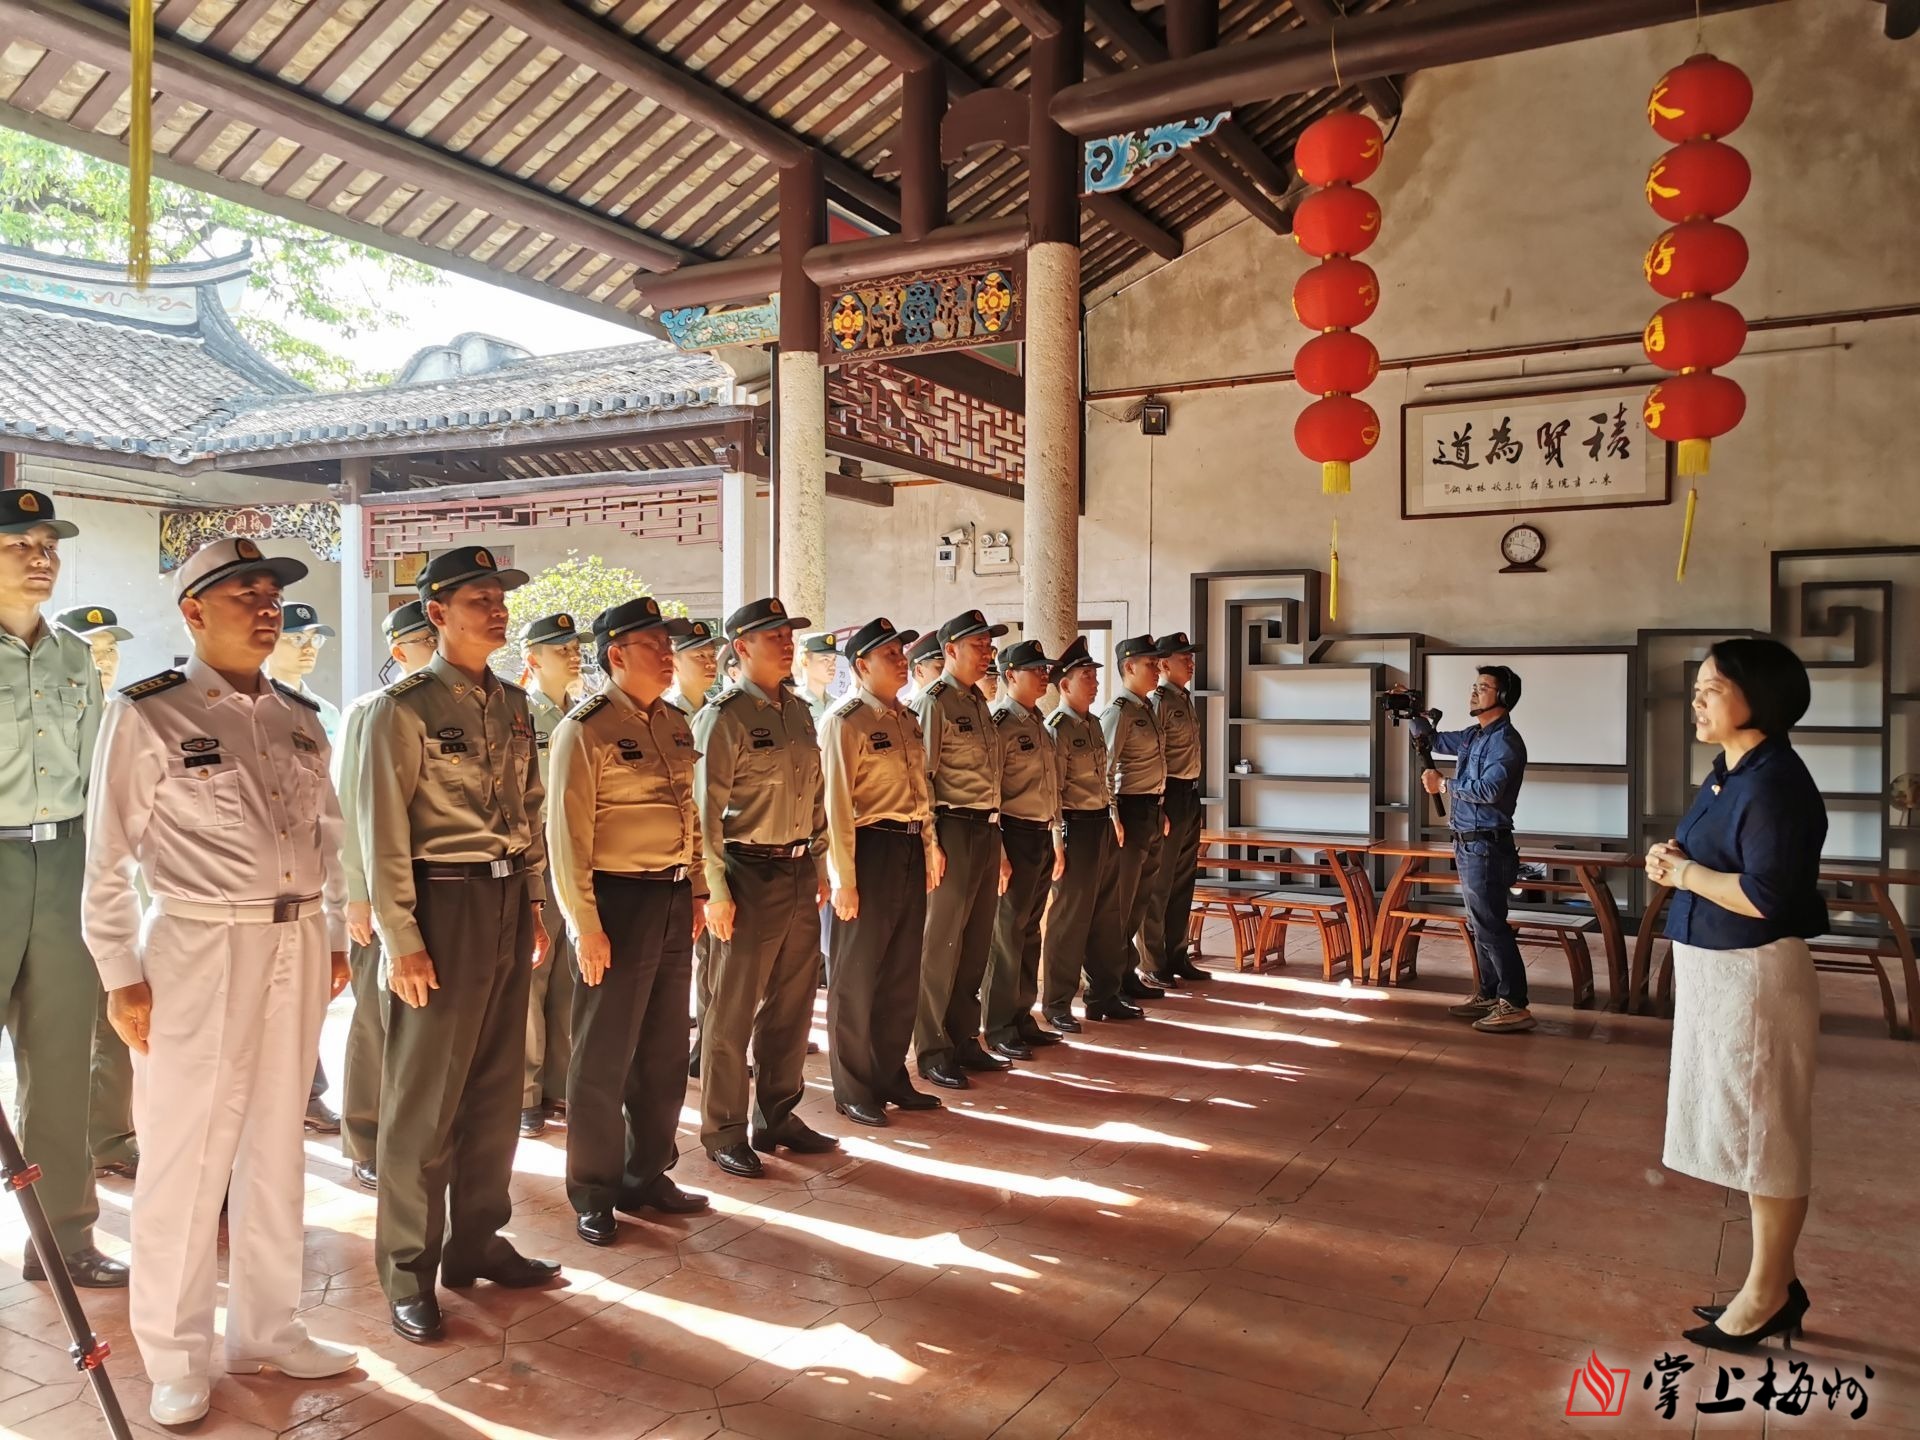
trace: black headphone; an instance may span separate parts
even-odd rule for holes
[[[1497,682],[1496,707],[1509,710],[1518,705],[1522,691],[1522,682],[1520,676],[1508,667],[1500,665],[1478,667],[1480,673],[1491,675]]]

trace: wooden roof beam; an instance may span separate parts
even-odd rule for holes
[[[1356,87],[1382,121],[1390,121],[1401,113],[1401,95],[1399,86],[1392,78],[1375,76],[1358,82]],[[1323,29],[1331,29],[1348,19],[1335,0],[1291,0],[1293,10],[1308,24]],[[1337,29],[1333,36],[1334,44],[1339,43]]]

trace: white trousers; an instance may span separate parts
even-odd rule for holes
[[[221,1207],[227,1198],[229,1246],[226,1352],[230,1358],[271,1359],[303,1343],[306,1331],[294,1317],[301,1295],[304,1240],[304,1114],[329,990],[329,957],[323,916],[277,925],[221,924],[148,913],[143,934],[143,965],[154,998],[148,1055],[134,1055],[134,1112],[141,1153],[132,1213],[130,1324],[152,1383],[208,1376],[214,1330]]]

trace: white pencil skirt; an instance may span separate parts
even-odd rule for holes
[[[1664,1155],[1665,1166],[1706,1181],[1770,1198],[1796,1198],[1810,1193],[1812,1166],[1812,1101],[1819,1016],[1819,988],[1810,952],[1802,939],[1788,938],[1748,950],[1707,950],[1676,943],[1673,948],[1676,997]]]

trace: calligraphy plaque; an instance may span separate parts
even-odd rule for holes
[[[1024,270],[1016,261],[892,277],[823,292],[822,359],[827,364],[973,347],[1021,340],[1024,326]]]
[[[1402,519],[1669,504],[1671,500],[1672,449],[1648,434],[1642,416],[1645,385],[1579,389],[1411,404],[1402,406]]]

